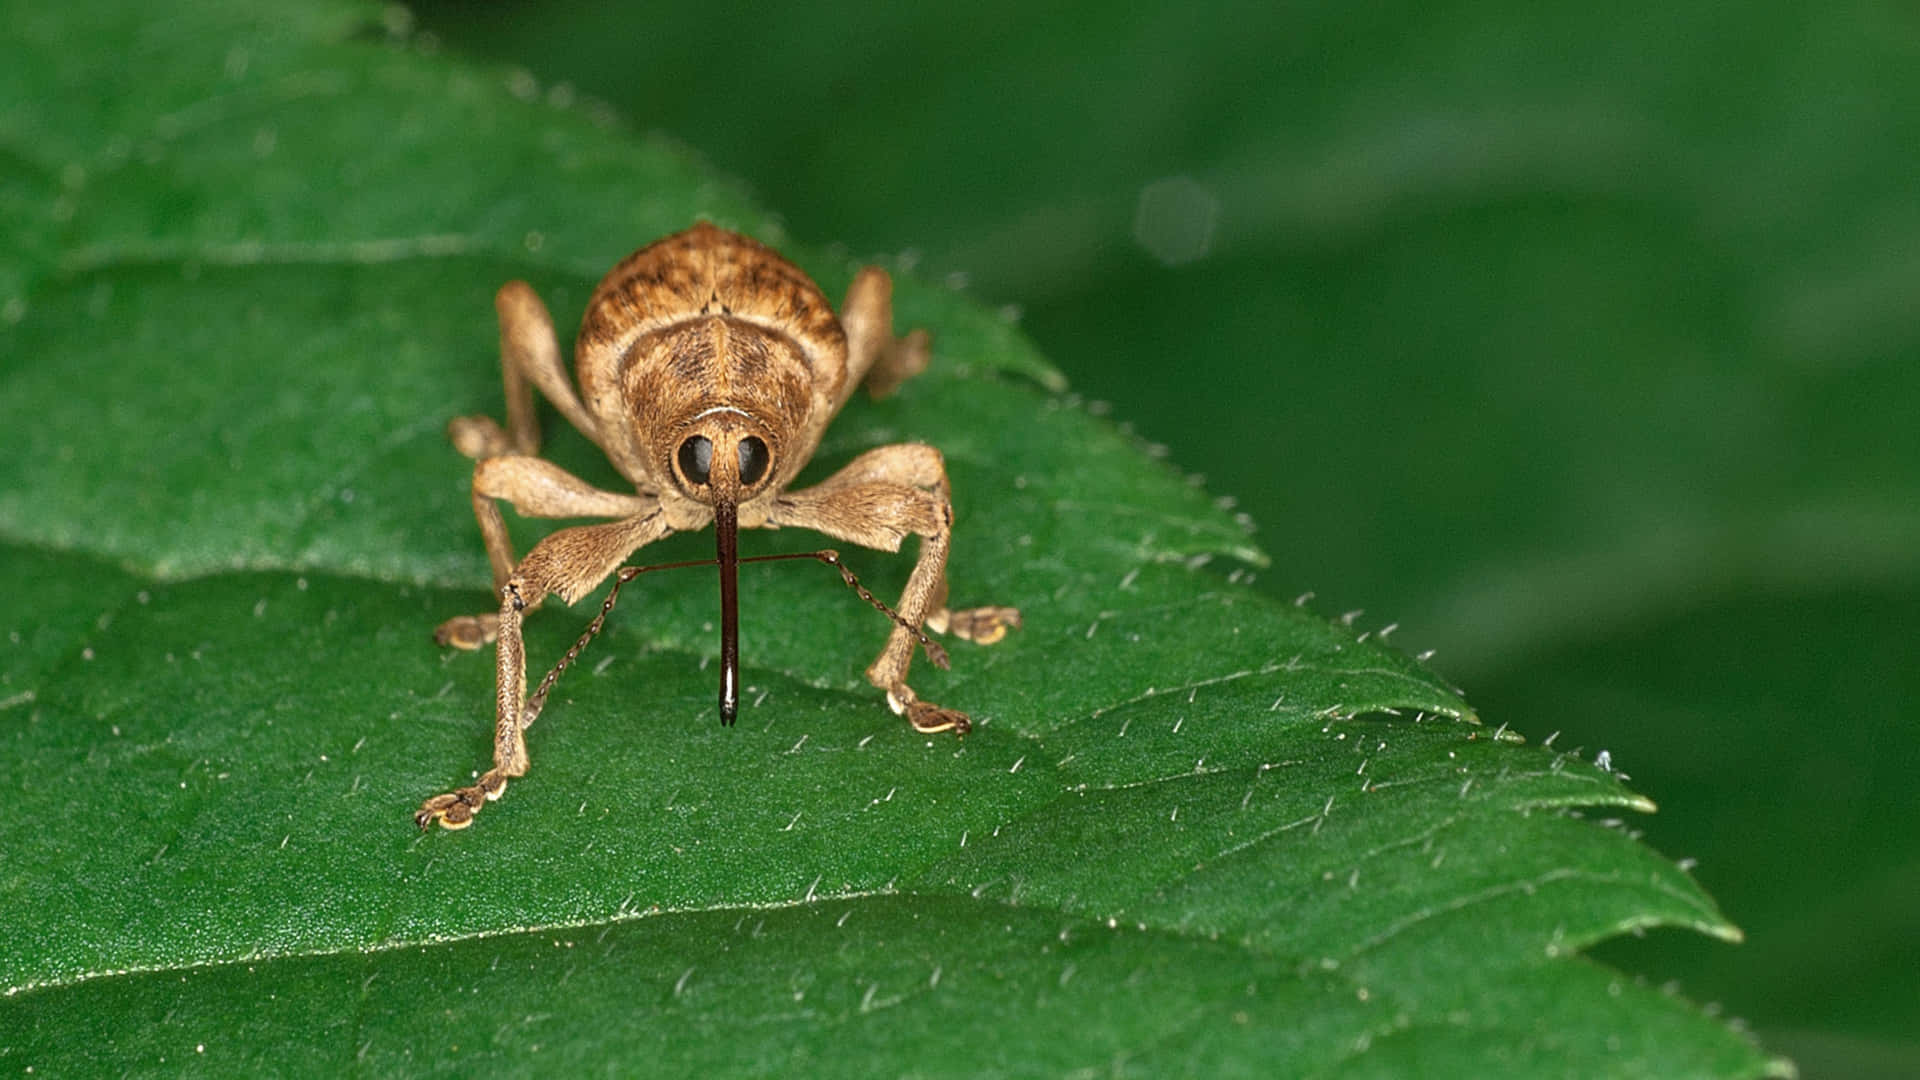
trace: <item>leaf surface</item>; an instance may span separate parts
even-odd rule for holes
[[[684,1069],[787,1073],[816,1062],[853,1074],[1101,1071],[1347,1075],[1405,1072],[1755,1075],[1770,1066],[1738,1033],[1574,954],[1611,934],[1661,924],[1737,936],[1691,879],[1628,835],[1578,815],[1651,809],[1611,772],[1480,726],[1452,687],[1369,632],[1263,598],[1245,582],[1264,557],[1205,494],[1060,392],[1058,375],[995,315],[903,278],[898,319],[936,331],[936,367],[884,403],[857,402],[830,432],[810,477],[880,444],[921,437],[947,455],[960,519],[950,573],[957,603],[1018,603],[1027,627],[989,650],[955,644],[953,671],[915,676],[922,693],[975,713],[967,740],[913,736],[859,676],[886,627],[826,573],[784,564],[742,569],[746,704],[738,730],[714,724],[714,583],[698,572],[641,579],[532,733],[533,772],[464,834],[414,832],[411,809],[486,760],[493,680],[486,657],[437,651],[427,633],[443,617],[490,606],[466,489],[470,466],[444,443],[448,417],[500,409],[489,295],[501,280],[527,278],[569,325],[601,270],[632,246],[703,216],[779,240],[768,217],[671,147],[623,135],[595,110],[388,40],[375,11],[349,6],[209,5],[160,24],[128,26],[106,5],[11,11],[0,178],[20,241],[6,266],[0,376],[0,581],[13,596],[0,702],[8,813],[0,825],[0,896],[14,923],[0,950],[0,1061],[52,1072],[187,1066],[210,1072],[552,1071],[640,1059]],[[584,622],[588,602],[529,621],[533,664],[557,658]],[[614,483],[583,440],[550,423],[550,456],[592,482]],[[898,594],[905,558],[847,552],[877,594]],[[836,295],[853,269],[846,261],[785,244]],[[811,537],[750,533],[749,551],[801,550]],[[661,559],[706,553],[698,535],[661,545]]]

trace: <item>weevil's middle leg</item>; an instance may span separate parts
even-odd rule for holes
[[[1005,606],[986,606],[956,610],[946,607],[945,584],[943,579],[935,609],[928,614],[923,627],[934,634],[948,634],[979,645],[991,645],[1003,640],[1009,630],[1022,626],[1020,612],[1016,608]]]
[[[908,626],[960,631],[960,636],[986,644],[1001,640],[1009,627],[1020,625],[1017,609],[1001,607],[949,611],[946,606],[945,566],[949,551],[953,517],[943,460],[935,448],[918,444],[901,444],[868,451],[816,487],[780,497],[771,515],[776,525],[805,527],[863,546],[896,552],[907,535],[921,536],[919,555],[897,608]],[[870,682],[885,692],[889,706],[920,732],[969,731],[967,714],[922,700],[906,681],[917,639],[906,627],[895,625],[881,653],[865,673]]]
[[[599,442],[596,424],[579,399],[565,371],[550,315],[538,296],[525,282],[511,281],[496,292],[495,305],[499,323],[502,372],[507,414],[506,429],[487,415],[457,417],[448,424],[448,438],[462,454],[477,461],[471,500],[490,562],[496,592],[504,586],[516,565],[505,524],[494,499],[508,499],[522,515],[620,517],[639,512],[631,506],[574,510],[568,505],[543,514],[534,503],[577,497],[581,491],[606,496],[569,476],[558,485],[519,480],[507,474],[527,467],[511,464],[491,468],[494,459],[534,461],[541,439],[534,394],[535,387],[589,439]],[[447,620],[434,630],[437,643],[473,650],[497,639],[500,619],[494,611]]]

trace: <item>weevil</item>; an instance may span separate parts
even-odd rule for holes
[[[738,710],[737,530],[799,527],[876,550],[897,551],[908,536],[920,537],[918,557],[898,605],[890,637],[864,675],[916,732],[968,732],[968,715],[922,699],[906,682],[914,648],[928,630],[983,644],[998,642],[1021,618],[1012,606],[948,609],[945,573],[954,515],[943,457],[933,446],[909,442],[870,449],[813,487],[789,490],[830,423],[860,385],[882,398],[928,365],[930,340],[924,330],[893,336],[890,277],[871,266],[857,274],[838,315],[812,279],[773,250],[743,235],[703,223],[643,247],[613,267],[592,292],[575,345],[575,385],[567,378],[550,314],[529,284],[511,281],[496,293],[507,416],[505,429],[487,415],[452,420],[448,435],[458,450],[475,461],[471,497],[500,601],[499,611],[448,619],[434,631],[437,642],[466,649],[496,647],[496,718],[492,766],[475,784],[427,799],[414,816],[419,827],[461,828],[529,767],[524,731],[536,719],[547,686],[594,631],[590,631],[529,700],[522,620],[550,594],[571,605],[618,572],[616,586],[636,571],[620,566],[634,551],[676,532],[714,527],[721,605],[720,721],[731,726]],[[631,494],[595,488],[540,457],[535,390],[601,451],[635,490]],[[526,517],[612,519],[555,531],[516,561],[499,503]]]

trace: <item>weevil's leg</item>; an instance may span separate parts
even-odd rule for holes
[[[498,317],[508,425],[504,431],[490,416],[458,417],[449,424],[448,435],[461,454],[477,459],[507,454],[531,455],[538,450],[540,435],[532,391],[536,386],[575,427],[599,444],[597,425],[580,400],[566,374],[550,315],[538,295],[524,282],[514,280],[501,287],[494,300]]]
[[[782,495],[775,501],[771,520],[776,525],[805,527],[863,546],[896,552],[907,535],[921,536],[919,557],[897,607],[907,624],[918,627],[938,610],[952,623],[953,615],[944,611],[944,570],[950,544],[952,512],[943,460],[937,450],[921,444],[901,444],[870,450],[814,488]],[[883,650],[865,674],[871,683],[886,692],[889,705],[921,732],[967,731],[971,724],[966,714],[921,700],[905,681],[917,639],[904,627],[895,625]],[[981,634],[983,644],[1000,639],[1009,625],[1018,625],[1018,612],[1010,608],[978,609],[1000,613],[997,632]]]
[[[1002,640],[1010,629],[1021,627],[1021,615],[1017,608],[1002,606],[986,606],[956,610],[947,608],[946,588],[944,579],[936,592],[933,606],[924,623],[924,628],[933,633],[948,634],[976,644],[989,645]]]
[[[938,579],[922,626],[933,633],[950,634],[973,643],[985,645],[996,643],[1004,638],[1008,630],[1021,627],[1021,616],[1015,607],[987,606],[951,611],[947,605],[947,584],[943,573]],[[898,482],[901,456],[891,452],[900,448],[886,447],[860,456],[816,487],[787,498],[803,495],[810,499],[827,496],[837,490],[861,484]],[[905,443],[920,453],[933,455],[931,462],[917,462],[918,472],[909,469],[910,474],[937,477],[937,489],[945,499],[948,489],[943,462],[932,448]],[[866,546],[885,546],[854,539]],[[886,550],[898,550],[897,542]]]
[[[633,551],[672,532],[657,508],[623,521],[560,530],[537,544],[501,588],[502,604],[498,617],[496,724],[492,767],[473,785],[427,799],[415,815],[416,824],[425,829],[435,821],[450,829],[464,828],[485,802],[501,797],[510,778],[523,776],[529,764],[524,734],[538,716],[527,708],[525,648],[521,627],[524,614],[550,592],[570,604],[596,587]]]
[[[505,586],[515,567],[510,538],[496,499],[508,501],[521,516],[545,518],[629,518],[657,510],[658,500],[648,495],[628,495],[596,489],[540,457],[510,455],[483,459],[476,463],[472,486],[472,503],[491,565],[496,592]],[[499,615],[490,612],[477,615],[456,617],[443,622],[433,633],[438,644],[476,650],[499,634]]]
[[[897,338],[892,333],[891,279],[884,270],[868,266],[856,276],[841,310],[841,321],[848,338],[848,369],[842,404],[863,381],[872,397],[878,400],[889,395],[904,381],[928,367],[930,339],[925,330],[917,329]]]

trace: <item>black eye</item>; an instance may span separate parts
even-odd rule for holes
[[[712,457],[712,444],[705,436],[696,435],[683,442],[678,452],[678,463],[683,474],[692,484],[705,485],[709,482]]]
[[[753,436],[747,436],[738,445],[739,475],[741,486],[751,486],[760,480],[766,472],[769,461],[769,452],[763,441]]]

